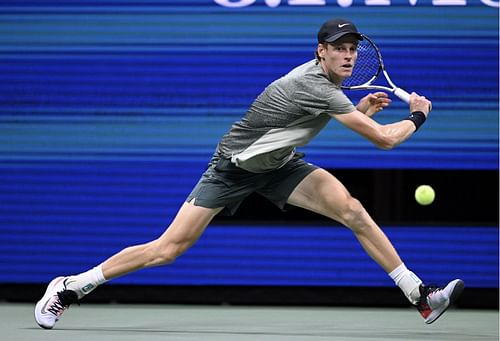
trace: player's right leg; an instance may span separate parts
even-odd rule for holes
[[[58,277],[50,282],[44,295],[35,308],[35,320],[42,328],[51,329],[69,305],[76,302],[103,282],[148,267],[171,263],[197,241],[211,220],[221,209],[214,209],[196,206],[185,202],[170,226],[159,238],[148,243],[129,247],[111,257],[99,266],[85,273],[76,276]],[[100,272],[99,276],[91,276],[96,272]],[[101,277],[101,280],[95,279]]]

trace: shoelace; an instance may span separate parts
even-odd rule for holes
[[[422,286],[420,292],[421,294],[419,302],[417,305],[417,309],[421,314],[424,318],[426,318],[431,314],[432,310],[428,303],[427,298],[431,295],[440,290],[442,289],[434,285],[429,285],[431,286]]]
[[[59,317],[69,305],[67,306],[63,305],[63,304],[60,299],[59,294],[61,293],[57,293],[57,297],[51,305],[47,310],[47,311],[51,313],[57,317]]]
[[[422,294],[422,297],[426,297],[427,298],[428,296],[433,294],[438,291],[442,290],[442,288],[440,288],[435,285],[428,285],[430,286],[426,286],[425,285],[424,290]]]
[[[57,297],[51,305],[47,310],[57,317],[58,317],[73,303],[78,303],[78,299],[77,295],[74,291],[65,289],[57,293]]]

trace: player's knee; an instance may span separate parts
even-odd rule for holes
[[[165,248],[161,251],[163,262],[162,264],[168,264],[172,263],[186,251],[189,247],[190,243],[180,242],[172,242],[167,244]]]
[[[365,210],[361,203],[356,199],[350,196],[346,201],[341,213],[341,218],[343,223],[350,228],[355,231],[361,229],[365,224],[362,223]]]
[[[184,243],[168,242],[167,243],[156,241],[152,243],[151,242],[151,246],[147,252],[148,266],[155,266],[169,264],[173,263],[174,261],[188,249],[188,244]]]

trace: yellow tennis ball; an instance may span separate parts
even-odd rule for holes
[[[418,186],[415,192],[415,198],[417,202],[421,205],[428,205],[432,203],[434,201],[435,197],[435,192],[433,188],[431,186],[427,185],[422,185]]]

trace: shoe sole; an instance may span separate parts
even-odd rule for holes
[[[54,278],[49,284],[45,292],[43,297],[38,301],[35,307],[35,313],[34,311],[35,319],[35,320],[40,327],[46,329],[51,329],[54,327],[52,326],[47,326],[40,323],[38,317],[38,311],[42,309],[41,308],[40,306],[46,302],[52,290],[58,283],[66,277],[60,277]]]
[[[461,280],[457,280],[457,281],[449,298],[449,302],[447,306],[433,319],[429,321],[425,321],[426,324],[431,324],[437,320],[440,316],[446,312],[451,305],[459,298],[464,289],[464,282]]]

